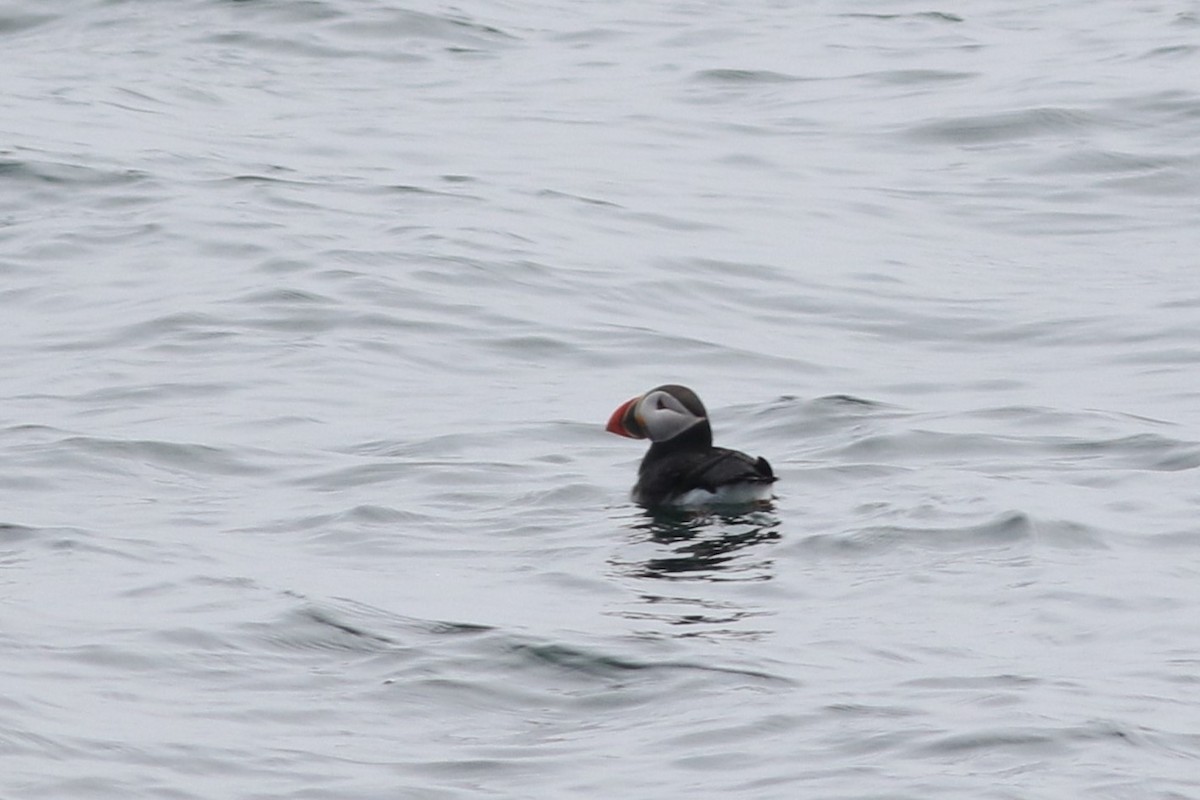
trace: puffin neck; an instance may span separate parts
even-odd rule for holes
[[[646,457],[649,461],[667,455],[679,452],[693,450],[709,450],[712,446],[712,431],[708,419],[704,418],[700,422],[669,440],[652,443]]]

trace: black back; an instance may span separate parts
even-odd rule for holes
[[[769,484],[776,480],[772,468],[764,458],[754,458],[739,451],[712,446],[712,435],[710,423],[705,420],[671,440],[653,443],[639,467],[639,480],[634,489],[635,500],[645,505],[659,505],[677,495],[696,489],[714,492],[725,486],[744,483]]]

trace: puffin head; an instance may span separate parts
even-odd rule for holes
[[[663,385],[653,389],[620,405],[612,414],[606,427],[608,432],[636,439],[648,438],[653,442],[665,442],[707,420],[706,410],[696,394],[686,387],[678,385]]]

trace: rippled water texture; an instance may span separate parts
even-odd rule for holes
[[[375,0],[118,2],[0,3],[0,683],[0,794],[5,800],[122,798],[952,798],[1160,800],[1200,797],[1200,388],[1200,233],[1200,17],[1192,3],[765,3],[385,3]],[[620,401],[665,381],[692,385],[708,404],[719,443],[769,457],[781,479],[774,507],[742,514],[647,514],[627,499],[643,444],[605,434],[602,424]]]

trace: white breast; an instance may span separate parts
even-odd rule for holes
[[[762,502],[773,498],[772,484],[767,483],[741,483],[720,487],[715,493],[702,489],[694,489],[672,498],[668,501],[668,505],[689,508],[718,505],[741,505]]]

